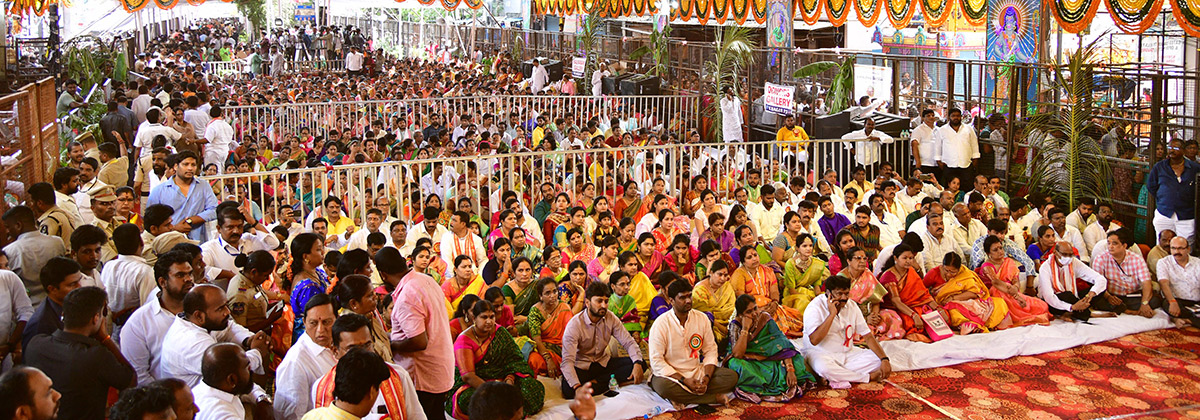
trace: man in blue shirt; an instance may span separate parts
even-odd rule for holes
[[[1195,195],[1195,184],[1200,168],[1200,164],[1184,158],[1184,146],[1182,140],[1174,139],[1169,142],[1168,151],[1169,159],[1157,162],[1152,168],[1146,181],[1147,190],[1155,200],[1156,209],[1153,219],[1156,235],[1160,235],[1165,230],[1173,230],[1177,235],[1188,239],[1189,243],[1194,243]]]
[[[168,205],[175,210],[172,220],[174,230],[187,234],[191,239],[202,243],[208,240],[205,223],[215,218],[215,208],[219,203],[211,187],[195,178],[199,160],[194,152],[184,151],[170,157],[168,163],[174,167],[175,175],[155,187],[150,193],[147,205],[162,204]]]

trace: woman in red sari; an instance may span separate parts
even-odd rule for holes
[[[1035,297],[1024,295],[1022,288],[1024,276],[1021,270],[1021,265],[1012,259],[1007,257],[1002,240],[994,236],[989,236],[983,241],[983,246],[987,253],[987,259],[976,271],[979,276],[990,289],[991,294],[1004,300],[1008,307],[1008,312],[1013,326],[1021,326],[1035,324],[1048,324],[1051,318],[1047,303]]]
[[[947,317],[925,287],[923,279],[913,267],[916,253],[907,244],[900,244],[895,247],[893,255],[885,265],[885,269],[879,280],[888,290],[888,297],[884,306],[893,309],[898,313],[903,323],[905,337],[912,341],[931,342],[926,332],[922,314],[938,311],[945,320]]]
[[[675,213],[672,209],[664,209],[658,213],[658,221],[654,229],[650,233],[656,238],[656,250],[662,254],[666,254],[671,251],[668,247],[676,235],[687,233],[676,228]]]
[[[666,257],[657,250],[657,240],[653,234],[647,232],[638,237],[636,249],[638,259],[642,267],[641,272],[645,274],[652,282],[656,282],[659,274],[666,268]]]
[[[688,280],[690,284],[694,285],[697,281],[695,274],[695,267],[699,252],[692,248],[690,244],[690,238],[684,234],[677,234],[670,243],[670,253],[665,256],[667,269],[676,273]],[[661,284],[660,287],[665,287],[667,284]]]
[[[570,216],[568,213],[570,202],[569,196],[565,193],[559,193],[555,198],[552,204],[553,212],[547,216],[543,225],[543,236],[547,244],[552,244],[561,248],[565,245],[555,243],[555,233],[557,228],[561,225],[570,221]]]

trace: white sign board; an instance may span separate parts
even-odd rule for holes
[[[794,86],[777,85],[769,82],[765,84],[764,105],[766,111],[781,115],[792,115],[794,107]]]
[[[890,98],[892,85],[892,69],[887,67],[855,64],[854,67],[855,77],[854,84],[855,94],[852,100],[856,104],[858,99],[864,96],[868,96],[873,99],[882,98]]]
[[[582,57],[573,57],[571,69],[574,78],[583,78],[586,65],[586,58]]]

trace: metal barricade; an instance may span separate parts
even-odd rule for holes
[[[391,122],[400,119],[405,127],[426,127],[436,120],[452,130],[464,115],[471,116],[478,122],[485,113],[495,116],[495,126],[519,124],[525,126],[538,115],[567,116],[585,127],[588,120],[595,118],[608,125],[615,117],[624,121],[633,119],[637,128],[660,128],[665,132],[682,139],[687,131],[697,129],[700,119],[699,96],[508,96],[493,96],[403,99],[368,101],[237,106],[225,108],[231,123],[240,130],[240,136],[253,135],[256,139],[265,136],[277,143],[293,136],[309,135],[330,138],[332,134],[342,135],[347,128],[360,133],[372,122],[378,120]]]

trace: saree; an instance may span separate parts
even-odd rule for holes
[[[728,326],[735,309],[736,294],[732,285],[727,281],[719,287],[714,290],[707,279],[697,284],[693,290],[693,309],[711,314],[713,321],[714,337],[719,342],[726,340],[729,336]]]
[[[622,218],[630,218],[635,221],[640,219],[643,214],[642,198],[638,197],[627,201],[623,195],[616,200],[616,204],[614,206],[613,213],[618,220]]]
[[[990,262],[986,262],[977,269],[977,273],[985,285],[989,286],[991,294],[1001,298],[1007,305],[1010,318],[1013,326],[1022,326],[1036,324],[1047,324],[1051,318],[1047,303],[1040,299],[1022,294],[1015,296],[1010,295],[995,287],[996,282],[1005,282],[1014,275],[1019,275],[1019,266],[1015,261],[1006,257],[999,268]]]
[[[783,305],[797,310],[803,313],[811,300],[820,292],[824,280],[830,276],[830,272],[825,262],[815,257],[810,257],[807,267],[799,267],[800,262],[795,259],[788,259],[785,264],[782,283],[783,293],[781,300]]]
[[[445,261],[440,258],[432,258],[429,265],[423,273],[431,276],[440,286],[445,281],[444,274],[446,273],[448,266]]]
[[[843,270],[839,275],[851,278],[852,282],[850,293],[850,299],[857,303],[865,316],[869,316],[871,306],[875,304],[881,304],[888,291],[875,277],[869,270],[864,270],[863,274],[856,278],[850,276],[848,270]],[[880,322],[876,325],[872,325],[872,330],[880,340],[900,338],[904,336],[903,324],[898,314],[892,309],[879,309]]]
[[[757,306],[764,307],[772,302],[769,291],[778,287],[777,278],[773,270],[760,265],[752,273],[744,266],[737,269],[730,280],[737,294],[749,294],[755,297]],[[803,313],[793,308],[781,304],[776,306],[776,310],[771,315],[785,334],[790,337],[803,337]]]
[[[976,274],[969,270],[960,270],[958,275],[951,279],[945,279],[944,283],[937,291],[934,297],[950,316],[947,320],[948,326],[955,327],[966,325],[983,332],[990,332],[1000,325],[1008,315],[1007,303],[1001,298],[991,296],[988,289]],[[949,300],[955,295],[968,292],[976,294],[978,298],[962,300]]]
[[[520,389],[524,400],[523,407],[527,415],[539,412],[543,408],[545,393],[544,387],[534,376],[512,337],[505,329],[499,327],[485,343],[476,343],[468,335],[460,335],[454,345],[455,350],[468,349],[481,351],[482,355],[476,355],[474,374],[485,381],[496,380],[503,380],[509,375],[516,376],[515,385]],[[469,418],[469,407],[471,398],[476,390],[465,382],[458,367],[456,365],[454,383],[446,403],[445,410],[455,418],[464,420]]]
[[[533,372],[540,375],[548,373],[549,364],[561,365],[562,342],[566,327],[573,315],[566,304],[559,303],[552,314],[543,314],[539,308],[533,307],[523,328],[527,334],[531,338],[540,336],[544,346],[550,350],[552,359],[548,361],[540,354],[535,351],[529,355],[528,363]]]
[[[548,243],[553,244],[558,247],[555,233],[557,228],[570,220],[570,216],[563,212],[553,212],[547,216],[543,225],[543,238],[546,238]]]
[[[446,298],[447,306],[449,317],[453,317],[453,313],[459,305],[464,297],[468,295],[474,295],[482,298],[485,290],[487,286],[482,277],[483,276],[477,275],[465,287],[458,289],[456,281],[452,279],[442,284],[442,290]]]
[[[589,277],[589,281],[599,281],[606,282],[612,273],[618,270],[619,268],[616,257],[607,266],[602,262],[600,257],[597,257],[589,262],[587,266],[587,273]]]
[[[622,244],[618,237],[618,253],[620,254],[628,251],[633,252],[637,252],[638,247],[636,238],[632,240],[627,244]]]
[[[648,261],[646,260],[642,260],[640,253],[637,257],[642,266],[641,271],[644,274],[653,282],[657,280],[658,275],[664,270],[665,256],[657,251],[652,251],[652,254]]]
[[[565,247],[561,250],[564,267],[569,266],[570,263],[574,261],[580,261],[586,264],[597,257],[598,253],[598,248],[592,244],[584,243],[580,251],[572,251],[570,247]]]
[[[506,303],[512,305],[514,314],[518,316],[528,316],[530,310],[539,298],[538,294],[532,292],[534,282],[532,281],[518,292],[514,290],[512,286],[515,282],[511,282],[502,287],[502,293],[505,298]]]
[[[895,283],[898,289],[897,296],[903,304],[907,306],[918,316],[925,313],[935,311],[933,306],[934,300],[924,285],[923,279],[917,274],[916,270],[910,267],[901,278],[897,278],[891,270],[886,271],[880,278],[880,283],[884,285]],[[925,335],[926,332],[923,327],[916,327],[913,316],[907,315],[896,309],[892,302],[889,298],[884,305],[896,312],[903,324],[904,333],[906,336],[914,334]]]
[[[774,320],[770,320],[764,328],[751,340],[747,343],[745,353],[764,357],[765,361],[731,357],[728,361],[728,367],[738,373],[738,382],[734,392],[740,398],[756,403],[763,401],[774,402],[785,402],[803,394],[805,388],[818,380],[808,369],[803,356],[780,329]],[[791,360],[795,373],[797,384],[791,387],[787,387],[787,369],[783,360]],[[729,323],[730,336],[737,336],[743,328],[740,321],[736,319]]]
[[[759,260],[760,264],[767,264],[773,261],[770,251],[767,250],[765,246],[761,244],[756,244],[756,251],[759,256]],[[735,269],[740,266],[742,261],[739,247],[735,246],[728,253],[734,263],[731,268]]]
[[[608,309],[621,320],[626,330],[636,339],[640,339],[644,327],[636,310],[636,302],[634,298],[628,295],[621,296],[614,293],[610,296]]]
[[[652,299],[657,295],[656,289],[645,274],[640,272],[632,277],[629,291],[627,295],[632,297],[636,302],[636,307],[640,313],[644,314],[648,313],[650,308]]]

